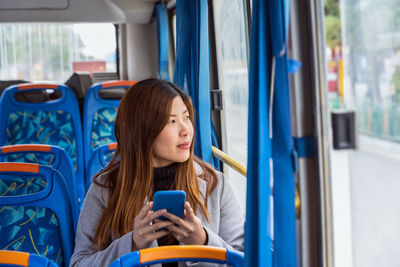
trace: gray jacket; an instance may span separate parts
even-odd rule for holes
[[[92,247],[92,242],[98,222],[106,206],[108,199],[108,190],[93,183],[90,188],[87,194],[80,214],[75,241],[75,249],[71,259],[70,266],[89,266],[94,267],[105,266],[109,266],[113,260],[125,254],[132,252],[132,231],[120,237],[113,238],[112,243],[105,249],[100,251]],[[230,250],[244,251],[244,218],[232,188],[227,179],[219,172],[218,185],[210,195],[208,201],[208,210],[211,216],[210,222],[207,222],[200,208],[197,215],[200,219],[208,235],[208,245],[226,248]],[[207,263],[181,262],[178,266],[222,266],[217,264]],[[198,177],[201,192],[205,195],[206,187],[206,182]],[[195,164],[197,176],[200,176],[202,171],[199,165]],[[155,239],[150,247],[158,247],[157,241]],[[100,181],[108,174],[103,174],[103,177],[99,177]],[[160,264],[151,266],[162,266]]]

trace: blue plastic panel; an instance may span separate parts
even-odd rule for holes
[[[29,257],[29,261],[28,266],[31,267],[57,267],[58,265],[54,262],[53,261],[41,256],[33,254],[32,253]]]

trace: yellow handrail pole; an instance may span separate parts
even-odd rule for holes
[[[232,168],[237,171],[241,174],[246,177],[247,173],[247,171],[246,167],[245,167],[235,160],[219,149],[213,146],[212,147],[212,151],[214,156]]]
[[[339,80],[339,95],[341,99],[343,98],[344,94],[344,72],[343,63],[343,59],[340,59],[339,62],[339,76],[338,74]]]
[[[247,171],[246,167],[245,167],[235,160],[219,149],[213,146],[212,147],[212,151],[214,156],[226,164],[246,177],[247,173]],[[297,185],[296,186],[295,204],[297,217],[299,218],[300,214],[300,198],[298,190]]]

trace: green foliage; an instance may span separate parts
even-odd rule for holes
[[[324,7],[325,15],[328,16],[333,16],[340,17],[340,5],[339,0],[324,0]]]
[[[328,46],[332,48],[338,45],[341,45],[341,25],[340,18],[335,16],[330,15],[325,17],[325,23],[326,41]]]
[[[341,32],[340,9],[340,5],[339,0],[324,0],[325,22],[326,42],[328,46],[328,47],[333,48],[338,45],[341,45]]]

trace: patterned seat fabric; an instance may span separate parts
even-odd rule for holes
[[[54,156],[53,154],[49,154],[37,152],[38,153],[32,152],[30,153],[17,153],[9,155],[6,155],[0,158],[2,162],[19,162],[32,163],[51,166],[54,161]]]
[[[6,145],[25,144],[30,144],[34,143],[43,144],[49,144],[58,146],[66,150],[71,158],[75,172],[77,169],[77,151],[75,133],[73,125],[72,117],[69,113],[62,111],[25,111],[23,112],[11,113],[8,119]]]
[[[115,151],[116,150],[110,150],[112,151],[108,151],[106,152],[102,155],[104,163],[108,164],[111,160],[114,155]],[[117,161],[119,158],[118,156]],[[102,166],[105,167],[107,166]]]
[[[86,170],[86,178],[85,182],[86,188],[85,187],[86,192],[87,192],[92,182],[92,179],[95,174],[101,171],[108,165],[115,153],[116,145],[116,143],[111,143],[109,144],[105,144],[98,147],[94,150],[88,163]],[[118,161],[119,159],[117,156],[116,160]]]
[[[64,262],[62,250],[59,224],[58,220],[51,209],[39,207],[19,206],[0,206],[0,250],[10,250],[27,252],[44,256],[52,260],[62,267]],[[32,194],[41,191],[46,185],[46,180],[37,176],[22,178],[10,177],[10,179],[0,179],[0,195],[4,196]]]
[[[94,115],[92,124],[91,141],[91,153],[96,148],[102,145],[112,143],[116,141],[114,132],[114,128],[115,120],[117,112],[117,107],[112,108],[108,107],[109,108],[103,108],[98,110]]]
[[[9,179],[0,179],[0,196],[20,195],[24,195],[36,193],[42,190],[46,185],[46,180],[35,176],[32,177],[26,177],[22,178],[18,177],[14,177]]]

